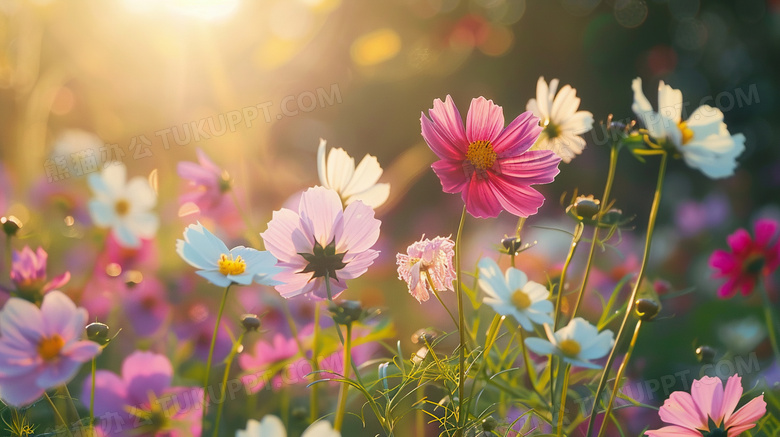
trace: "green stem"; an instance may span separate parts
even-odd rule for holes
[[[520,341],[519,341],[522,351],[528,383],[529,383],[535,392],[541,396],[536,386],[536,377],[532,367],[529,354],[524,342],[525,336],[522,326],[518,326],[519,336]]]
[[[333,303],[332,295],[331,286],[329,279],[329,273],[326,271],[324,276],[326,287],[327,296],[329,301]],[[350,361],[353,370],[355,374],[355,378],[358,384],[365,387],[362,380],[360,376],[359,370],[355,364],[355,363]],[[346,346],[345,340],[338,323],[334,317],[334,322],[336,329],[337,334],[342,345],[342,346]]]
[[[90,400],[89,419],[89,423],[90,435],[94,435],[94,402],[95,398],[96,376],[96,359],[94,356],[91,362],[91,383]]]
[[[463,429],[466,421],[464,416],[465,394],[465,319],[463,304],[463,297],[461,273],[461,245],[462,233],[466,216],[466,208],[464,204],[456,236],[455,247],[456,278],[457,286],[457,304],[459,319],[458,327],[459,335],[459,369],[458,392],[459,396],[456,437],[463,436]]]
[[[774,321],[773,318],[772,304],[769,298],[768,291],[764,286],[761,294],[764,305],[764,313],[769,337],[772,348],[775,355],[776,362],[780,365],[780,348],[778,347],[777,332],[777,326]]]
[[[62,385],[62,389],[64,396],[68,399],[70,407],[72,410],[79,424],[81,424],[81,419],[74,401],[74,399],[70,393],[68,388],[67,385]]]
[[[340,432],[342,427],[346,406],[347,394],[349,385],[345,382],[341,384],[338,401],[338,406],[334,422],[334,430]],[[352,328],[352,324],[349,322],[346,326],[346,342],[344,348],[344,354],[343,379],[349,379],[349,371],[351,364],[351,350]],[[340,326],[337,325],[337,329],[340,330]]]
[[[452,320],[457,327],[458,322],[448,307],[444,303],[437,291],[433,282],[427,270],[423,270],[422,272],[426,278],[432,292],[439,302],[449,315]]]
[[[609,417],[612,411],[615,398],[619,388],[621,379],[636,344],[639,332],[642,325],[642,320],[639,320],[636,325],[629,347],[623,360],[617,372],[613,389],[610,395],[609,401],[605,412],[601,427],[598,434],[598,437],[602,436],[607,427]]]
[[[561,386],[560,403],[560,407],[558,411],[557,430],[558,428],[558,437],[561,437],[563,434],[563,422],[565,415],[565,407],[568,388],[571,365],[567,363],[564,372],[563,380]]]
[[[221,301],[210,345],[205,374],[203,382],[204,391],[202,417],[202,425],[204,432],[206,428],[205,420],[206,416],[208,400],[208,387],[210,376],[210,372],[213,358],[213,354],[220,324],[227,298],[229,290],[233,283],[231,282],[225,289]]]
[[[44,392],[44,398],[48,401],[56,416],[58,420],[62,423],[65,428],[66,432],[69,437],[74,437],[71,431],[69,425],[63,417],[48,394]]]
[[[576,317],[583,298],[586,286],[588,281],[596,246],[597,247],[600,228],[601,219],[607,207],[609,200],[616,170],[619,148],[612,146],[610,153],[610,161],[607,179],[603,195],[601,199],[600,207],[596,226],[594,227],[592,240],[587,260],[583,279],[580,288],[577,300],[572,313],[572,318]]]
[[[415,435],[421,437],[425,437],[425,418],[424,403],[425,397],[424,390],[424,386],[416,388],[416,403],[418,407],[415,416]]]
[[[319,303],[315,303],[314,323],[314,327],[312,351],[312,366],[313,370],[318,370],[319,339],[320,321],[319,323],[320,315],[320,307]],[[319,384],[314,384],[311,386],[310,409],[310,422],[313,423],[318,419],[318,398],[317,400]]]
[[[661,159],[655,193],[648,220],[648,226],[643,257],[640,269],[630,297],[628,301],[626,311],[616,337],[614,345],[609,355],[602,374],[594,397],[595,401],[591,413],[588,424],[586,435],[590,436],[593,430],[595,417],[601,394],[607,382],[611,367],[615,360],[617,348],[621,340],[629,318],[633,311],[637,295],[648,263],[652,239],[663,189],[664,178],[668,156],[669,155],[665,153],[661,155]]]
[[[228,357],[227,357],[225,369],[223,373],[222,384],[220,387],[220,393],[218,398],[220,401],[217,410],[214,428],[213,437],[217,437],[218,435],[219,426],[224,404],[228,401],[225,396],[225,391],[229,373],[234,357],[236,356],[241,345],[246,331],[242,331],[238,338],[234,344]]]
[[[559,280],[558,293],[556,303],[553,328],[553,332],[558,329],[558,322],[559,322],[562,309],[562,303],[564,292],[564,286],[568,268],[573,258],[584,228],[582,222],[578,222],[575,229],[570,248],[565,261]]]

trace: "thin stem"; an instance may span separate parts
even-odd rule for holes
[[[89,423],[90,435],[94,434],[94,402],[95,398],[96,376],[96,359],[94,356],[91,362],[91,383],[90,400],[89,419]]]
[[[204,392],[202,416],[202,424],[204,431],[206,430],[205,422],[208,400],[208,387],[214,350],[219,327],[228,295],[229,290],[233,283],[230,283],[225,289],[221,301],[210,345],[206,370],[203,382]]]
[[[48,401],[56,416],[58,420],[62,423],[65,428],[66,432],[69,437],[74,437],[71,431],[69,425],[63,417],[48,394],[44,392],[44,398]]]
[[[63,385],[62,390],[64,395],[68,400],[71,408],[77,419],[78,423],[81,423],[81,419],[76,406],[75,407],[74,399],[70,393],[68,388],[67,385]]]
[[[662,194],[664,178],[668,156],[667,154],[662,154],[655,193],[648,220],[648,226],[643,257],[640,269],[630,297],[628,301],[626,311],[616,337],[614,345],[609,355],[602,374],[594,397],[595,401],[591,413],[588,424],[586,435],[590,436],[594,426],[594,422],[601,394],[607,382],[611,367],[615,359],[617,348],[621,340],[629,318],[633,310],[640,285],[644,277],[649,258],[654,228]]]
[[[324,277],[326,286],[326,291],[328,299],[332,304],[333,301],[329,274],[326,270]],[[351,362],[352,368],[355,373],[355,378],[360,386],[365,387],[359,373],[358,369],[354,362]],[[337,333],[342,346],[345,346],[345,339],[342,333],[338,323],[334,317],[334,323],[337,329],[336,330]]]
[[[313,370],[318,370],[319,339],[320,323],[319,324],[320,314],[320,307],[319,303],[315,303],[314,324],[314,329],[312,351],[312,366]],[[319,384],[313,384],[311,387],[310,410],[310,422],[313,423],[318,419],[318,399],[317,399]]]
[[[415,436],[424,437],[425,435],[425,417],[426,413],[424,410],[425,403],[424,405],[425,396],[424,391],[424,386],[416,388],[416,403],[418,406],[415,416]]]
[[[769,298],[768,291],[764,286],[761,294],[762,295],[764,311],[769,338],[775,357],[777,363],[780,364],[780,348],[778,348],[778,343],[776,329],[777,331],[777,326],[774,321],[773,318],[772,304]]]
[[[614,387],[610,395],[609,401],[605,412],[601,427],[598,434],[598,437],[602,436],[607,427],[609,417],[612,411],[615,398],[618,391],[623,373],[629,361],[637,340],[640,329],[642,325],[642,320],[639,320],[636,325],[629,347],[616,375]]]
[[[463,436],[463,424],[465,424],[464,412],[465,398],[465,317],[463,305],[463,297],[461,273],[461,245],[462,233],[466,216],[466,208],[464,204],[456,236],[455,247],[456,278],[457,286],[457,303],[459,319],[458,327],[459,335],[459,375],[458,386],[459,398],[456,437]]]
[[[334,430],[340,433],[345,413],[346,407],[347,394],[349,385],[346,382],[341,384],[339,393],[338,406],[334,422]],[[352,328],[352,324],[348,323],[346,326],[346,342],[344,348],[344,367],[343,365],[344,372],[343,379],[349,379],[349,369],[351,365],[351,350]],[[337,329],[340,330],[340,328],[337,324]]]
[[[422,272],[426,278],[432,292],[439,302],[449,315],[457,327],[458,322],[448,307],[446,306],[438,293],[430,275],[427,270],[423,270]]]
[[[553,329],[555,332],[558,328],[558,322],[559,322],[562,309],[562,303],[564,292],[564,286],[568,268],[573,258],[584,228],[583,224],[579,222],[576,227],[573,236],[570,248],[563,267],[559,280],[558,293],[555,310]]]
[[[566,363],[562,385],[560,399],[560,407],[558,413],[557,430],[558,428],[558,437],[561,437],[563,434],[563,422],[565,414],[565,407],[568,388],[571,365]]]
[[[616,147],[612,147],[610,153],[610,161],[607,179],[603,196],[602,195],[596,226],[594,227],[592,240],[587,260],[583,279],[580,288],[577,300],[572,313],[572,318],[576,317],[583,298],[586,286],[588,281],[594,255],[598,240],[600,228],[600,221],[606,207],[607,208],[616,170],[619,149]]]
[[[222,384],[220,388],[220,393],[218,398],[220,401],[217,410],[214,428],[213,437],[217,437],[218,435],[219,426],[224,404],[228,401],[224,397],[229,373],[234,357],[236,356],[241,345],[246,331],[242,331],[232,348],[230,353],[227,358],[225,369],[223,373]]]

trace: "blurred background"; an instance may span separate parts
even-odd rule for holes
[[[450,93],[464,116],[471,97],[485,96],[503,107],[507,122],[523,112],[540,76],[573,86],[582,100],[580,108],[594,113],[595,130],[585,134],[589,147],[562,170],[556,182],[540,188],[548,198],[540,214],[528,221],[526,241],[539,242],[517,260],[533,280],[555,277],[566,254],[569,236],[536,225],[572,231],[574,224],[563,216],[560,198],[573,192],[600,195],[604,188],[609,151],[598,123],[612,113],[618,121],[631,119],[631,79],[642,76],[649,101],[656,103],[656,85],[660,79],[683,91],[686,115],[703,103],[721,108],[731,134],[740,132],[748,139],[735,176],[714,182],[679,161],[671,163],[651,262],[650,278],[664,280],[670,295],[660,320],[645,328],[629,373],[637,382],[688,370],[698,377],[702,364],[694,351],[702,344],[717,350],[716,361],[736,356],[755,357],[751,385],[763,377],[780,379],[777,365],[772,366],[758,295],[720,302],[707,260],[713,249],[726,247],[726,236],[760,217],[780,218],[780,147],[779,148],[780,0],[0,0],[0,212],[15,215],[35,230],[27,238],[46,247],[51,260],[71,251],[86,234],[89,218],[83,207],[89,194],[83,174],[98,170],[104,161],[122,160],[130,175],[148,175],[161,193],[158,209],[164,218],[157,244],[160,247],[160,271],[182,267],[171,251],[184,226],[196,219],[198,214],[181,210],[177,197],[183,185],[176,173],[176,162],[195,160],[195,150],[199,147],[234,178],[239,201],[245,206],[254,229],[231,234],[236,242],[252,241],[277,209],[303,189],[317,183],[316,150],[320,137],[360,159],[365,153],[377,156],[391,185],[391,199],[377,213],[382,220],[381,259],[345,296],[389,309],[402,339],[426,324],[447,326],[447,316],[433,302],[421,305],[409,297],[403,283],[395,279],[395,254],[426,233],[427,236],[454,234],[461,208],[461,197],[441,193],[441,185],[429,166],[436,159],[421,139],[419,114]],[[601,281],[592,286],[609,295],[611,284],[638,267],[658,161],[649,159],[645,165],[626,154],[621,156],[613,195],[617,207],[636,218],[600,257]],[[505,234],[513,234],[516,219],[502,214],[497,220],[468,219],[468,263],[491,251]],[[85,285],[78,281],[95,254],[65,260],[75,278],[70,285],[76,295]],[[98,169],[80,167],[73,157],[89,149],[97,159]],[[570,279],[576,287],[582,265],[575,260]],[[659,405],[666,396],[646,396],[643,402]],[[598,314],[598,300],[592,300],[589,310]],[[673,389],[685,389],[677,377]],[[65,236],[72,242],[52,244]]]

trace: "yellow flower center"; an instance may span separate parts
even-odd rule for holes
[[[694,135],[693,130],[688,127],[686,122],[683,121],[678,124],[678,126],[682,134],[682,144],[684,145],[688,143],[689,141],[693,139]]]
[[[61,349],[63,348],[65,343],[61,336],[55,333],[52,337],[43,338],[38,345],[38,353],[41,358],[46,361],[50,361],[58,357],[59,357]]]
[[[219,272],[224,275],[238,275],[244,273],[246,266],[246,264],[243,259],[239,256],[235,259],[232,258],[232,254],[229,259],[226,254],[222,254],[218,262]]]
[[[532,303],[530,298],[523,290],[519,289],[513,292],[511,297],[511,301],[514,306],[520,310],[523,310],[529,307]]]
[[[489,141],[483,141],[476,141],[469,144],[466,154],[466,159],[477,169],[484,170],[492,167],[497,157],[497,155],[493,147]]]
[[[549,139],[553,139],[558,137],[561,133],[559,126],[553,123],[548,119],[543,124],[543,128],[544,126],[543,132]]]
[[[578,356],[581,350],[581,347],[577,341],[571,339],[567,339],[562,341],[558,345],[558,347],[564,355],[570,357],[574,357]]]
[[[128,213],[130,208],[130,205],[128,201],[124,199],[120,199],[114,204],[116,215],[122,216]]]

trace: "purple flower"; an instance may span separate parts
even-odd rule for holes
[[[171,306],[167,300],[164,286],[157,280],[153,278],[146,278],[137,284],[127,288],[126,292],[122,297],[122,306],[124,311],[131,323],[136,334],[143,337],[150,336],[159,330],[170,314]]]
[[[12,269],[10,276],[16,287],[16,291],[23,295],[34,295],[43,294],[60,287],[68,282],[70,278],[70,272],[66,272],[54,278],[50,281],[46,282],[47,276],[46,271],[48,254],[40,246],[34,253],[27,245],[20,251],[14,251],[12,258]]]
[[[397,253],[398,277],[408,284],[409,292],[420,302],[427,301],[430,297],[428,292],[432,292],[430,282],[435,286],[437,292],[445,290],[453,290],[452,283],[455,278],[455,272],[452,262],[454,254],[454,242],[449,238],[437,237],[432,240],[422,238],[408,247],[407,254]]]
[[[85,327],[87,316],[86,310],[78,307],[64,294],[59,291],[52,291],[44,296],[41,308],[20,298],[10,298],[0,313],[0,394],[0,398],[9,405],[18,407],[30,404],[42,396],[46,390],[66,384],[74,377],[82,363],[89,361],[101,351],[99,345],[93,342],[80,339]]]
[[[191,307],[186,313],[186,320],[178,323],[175,329],[178,338],[183,341],[192,341],[194,348],[193,354],[198,359],[205,362],[207,360],[214,327],[216,323],[216,315],[210,313],[206,305],[199,303]],[[232,347],[232,342],[228,327],[223,318],[218,330],[213,359],[217,362],[220,362],[226,358]]]
[[[365,273],[380,252],[370,249],[377,241],[381,222],[374,218],[374,210],[360,201],[354,201],[343,210],[340,196],[334,191],[321,187],[312,187],[302,194],[297,212],[285,208],[274,212],[266,232],[262,233],[266,248],[278,259],[277,266],[284,270],[273,278],[283,283],[274,287],[282,296],[287,298],[310,293],[319,298],[329,298],[324,280],[326,275],[330,278],[330,290],[334,298],[346,288],[346,280],[356,278]]]
[[[111,419],[96,421],[100,431],[104,436],[184,437],[189,436],[199,436],[201,432],[200,410],[204,389],[193,387],[171,387],[173,368],[167,357],[150,352],[136,351],[127,357],[122,364],[121,376],[107,370],[97,370],[95,382],[95,416]],[[91,379],[87,378],[84,382],[81,399],[85,406],[89,407]]]

